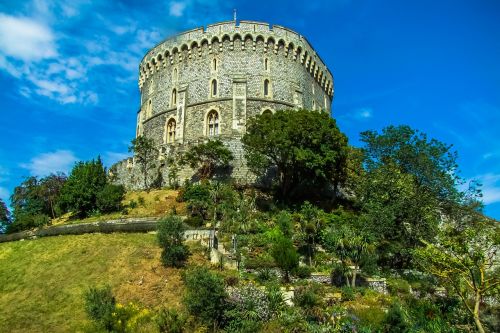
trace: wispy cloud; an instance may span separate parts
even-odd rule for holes
[[[362,107],[355,109],[340,115],[337,118],[342,121],[346,123],[348,123],[366,121],[372,118],[374,113],[373,109],[370,107]]]
[[[27,61],[38,61],[43,59],[54,58],[58,54],[56,49],[55,38],[51,29],[47,26],[32,19],[24,17],[17,17],[5,15],[0,13],[0,47],[4,55]]]
[[[478,176],[474,178],[482,184],[481,188],[483,196],[482,199],[485,204],[489,204],[496,203],[500,202],[500,174],[486,173]]]
[[[174,1],[169,4],[169,14],[172,16],[178,17],[182,16],[187,4],[186,2],[178,1]]]
[[[32,176],[39,176],[41,177],[46,176],[52,173],[63,172],[68,173],[73,164],[77,161],[77,159],[73,152],[68,150],[58,150],[54,152],[43,153],[33,157],[29,163],[25,163],[20,165],[22,168],[29,170]]]

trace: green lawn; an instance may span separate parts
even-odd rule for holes
[[[119,302],[137,301],[153,309],[161,305],[178,307],[183,289],[179,271],[175,269],[166,269],[159,264],[160,250],[156,243],[155,234],[88,234],[76,236],[64,236],[41,238],[36,240],[0,243],[0,332],[79,332],[88,322],[83,307],[83,291],[90,286],[110,284]]]

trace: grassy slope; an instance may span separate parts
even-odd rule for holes
[[[182,215],[185,214],[185,203],[180,203],[176,201],[179,192],[175,190],[152,190],[148,192],[144,191],[135,191],[127,192],[121,204],[126,208],[127,214],[122,211],[113,213],[100,215],[82,219],[69,219],[70,214],[67,214],[52,220],[52,225],[92,222],[114,219],[137,217],[152,217],[163,216],[171,212],[174,208],[177,213]],[[133,200],[136,204],[136,208],[130,208],[130,204]],[[141,205],[141,202],[140,198],[142,198],[143,202]]]
[[[0,332],[78,332],[88,323],[83,306],[83,291],[90,286],[110,284],[119,302],[138,301],[146,306],[153,308],[161,305],[178,307],[183,289],[179,270],[163,268],[159,263],[160,250],[156,244],[155,234],[86,234],[88,235],[50,237],[29,241],[23,241],[0,244]],[[193,256],[192,260],[202,260]]]

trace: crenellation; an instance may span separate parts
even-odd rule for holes
[[[266,111],[275,112],[280,109],[301,108],[321,110],[330,112],[334,88],[333,77],[318,55],[303,36],[285,27],[252,21],[226,21],[187,31],[165,40],[151,49],[142,60],[139,69],[139,84],[141,96],[141,107],[137,115],[136,133],[153,139],[158,148],[161,165],[157,171],[162,173],[166,184],[168,171],[167,156],[184,151],[194,144],[217,138],[224,142],[235,155],[232,176],[239,182],[249,182],[253,179],[246,167],[241,139],[246,130],[247,120]],[[123,175],[123,183],[129,187],[140,186],[140,182],[129,183],[138,176]],[[169,121],[175,121],[175,137],[167,139],[167,125]],[[182,179],[191,177],[194,171],[186,167],[179,173]],[[136,171],[128,164],[124,164],[119,173]]]

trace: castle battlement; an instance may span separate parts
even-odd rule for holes
[[[334,87],[332,74],[319,56],[312,47],[305,37],[290,29],[277,25],[273,26],[267,23],[252,21],[225,21],[186,31],[168,38],[158,44],[147,53],[142,60],[139,67],[139,85],[140,89],[154,71],[159,70],[167,63],[173,64],[175,56],[185,60],[182,52],[186,50],[186,55],[189,60],[194,56],[201,56],[203,47],[208,48],[210,54],[216,46],[222,52],[222,43],[229,42],[231,50],[240,47],[245,50],[245,46],[249,40],[254,51],[257,43],[262,42],[265,46],[265,51],[277,53],[281,51],[286,57],[290,56],[299,61],[309,72],[330,97],[333,96]]]
[[[139,66],[139,82],[141,103],[137,117],[136,135],[151,138],[158,150],[159,168],[156,174],[161,174],[166,183],[169,173],[166,161],[193,145],[211,139],[221,140],[232,152],[235,158],[232,167],[232,178],[245,183],[252,182],[252,176],[246,166],[241,139],[246,131],[248,120],[264,113],[272,113],[284,109],[306,109],[319,112],[330,112],[334,93],[333,76],[319,56],[303,36],[285,27],[250,21],[229,21],[214,24],[180,33],[163,41],[147,52]],[[115,167],[121,182],[129,188],[140,188],[140,177],[134,176],[137,170],[134,163],[124,161]],[[183,169],[178,172],[181,180],[191,178],[193,170]]]

